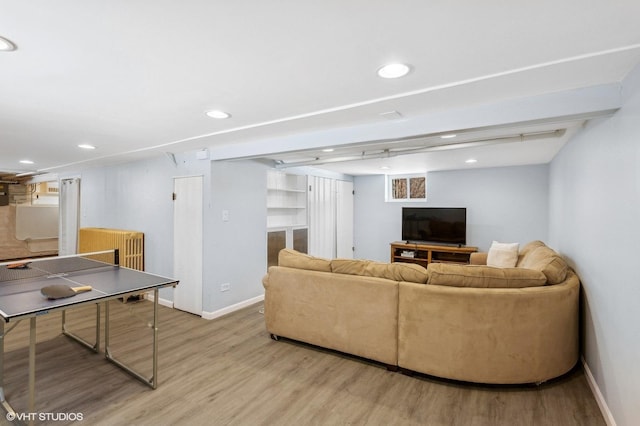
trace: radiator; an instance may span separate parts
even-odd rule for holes
[[[119,255],[120,265],[129,268],[144,271],[144,233],[135,231],[100,228],[81,228],[79,231],[79,253],[86,253],[114,249],[119,249]],[[98,260],[110,261],[110,257]]]

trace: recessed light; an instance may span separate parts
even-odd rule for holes
[[[81,144],[77,145],[79,148],[87,150],[94,150],[96,147],[92,145],[88,144]]]
[[[454,138],[458,135],[455,134],[447,134],[439,136],[443,139],[447,139]]]
[[[332,152],[335,150],[332,148],[326,148],[321,150],[323,151],[321,152],[325,152],[327,153]]]
[[[27,159],[23,160],[18,161],[22,164],[34,164],[34,162],[30,160],[26,160]]]
[[[0,51],[13,51],[17,49],[17,47],[14,43],[9,40],[5,38],[0,36]]]
[[[479,160],[472,158],[465,160],[465,163],[470,164],[475,163]]]
[[[212,118],[219,119],[225,119],[231,117],[231,115],[230,114],[220,110],[211,110],[206,112],[206,115]]]
[[[409,73],[410,69],[408,65],[400,63],[392,63],[384,66],[378,69],[377,73],[380,77],[389,79],[398,78],[404,76]]]
[[[388,166],[381,166],[380,169],[384,170],[388,170],[391,168]]]

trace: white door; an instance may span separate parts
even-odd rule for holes
[[[202,280],[203,258],[203,176],[174,178],[174,277],[179,280],[179,284],[174,291],[174,307],[198,315],[202,315]]]
[[[336,256],[335,221],[336,210],[335,197],[335,180],[316,176],[309,176],[309,183],[310,188],[309,195],[309,229],[308,252],[310,255],[328,258],[333,258]]]
[[[343,181],[337,181],[336,219],[336,256],[339,258],[353,258],[353,207],[354,203],[353,186],[353,182]]]
[[[78,246],[78,235],[80,219],[80,178],[71,178],[69,179],[62,179],[59,186],[59,241],[58,239],[59,247],[58,252],[59,256],[76,254]]]

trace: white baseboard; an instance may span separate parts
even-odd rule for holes
[[[159,299],[157,304],[171,308],[175,307],[174,306],[173,301],[171,300],[160,298]]]
[[[615,426],[617,425],[613,416],[588,366],[584,357],[581,357],[582,364],[584,369],[587,382],[594,396],[602,414],[607,425],[610,426]]]
[[[203,311],[201,315],[203,319],[211,320],[233,312],[241,309],[264,300],[264,294],[238,303],[213,312],[209,312]],[[157,304],[171,308],[175,308],[172,300],[160,298]],[[145,298],[151,301],[155,300],[153,292],[147,292]]]
[[[174,307],[173,301],[167,299],[159,298],[158,303],[160,305],[172,308]],[[151,301],[154,301],[154,292],[148,292],[145,294],[145,298]]]
[[[238,303],[224,308],[213,312],[203,312],[201,317],[208,320],[211,320],[233,312],[241,309],[264,300],[264,294],[256,297]]]

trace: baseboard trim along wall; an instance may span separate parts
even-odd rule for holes
[[[594,396],[603,416],[605,421],[608,426],[617,426],[614,418],[592,374],[584,357],[580,357],[582,362],[587,382]]]
[[[166,299],[160,298],[159,299],[157,304],[171,308],[173,308],[174,307],[173,302],[174,301]],[[145,299],[149,300],[150,301],[154,301],[154,292],[146,292],[145,295]]]
[[[204,319],[211,320],[236,311],[256,303],[260,302],[264,300],[264,295],[260,295],[255,297],[238,303],[213,312],[209,312],[203,311],[201,317]],[[160,305],[172,308],[174,307],[173,301],[167,299],[159,298],[158,303]],[[154,297],[152,292],[147,292],[145,298],[153,302]]]
[[[214,319],[233,312],[241,309],[264,300],[264,294],[259,296],[255,297],[224,308],[213,312],[203,312],[201,316],[205,319],[209,320]]]
[[[160,298],[159,299],[157,304],[171,308],[175,307],[174,306],[173,301],[171,300]],[[153,300],[153,295],[151,295],[150,299]]]

